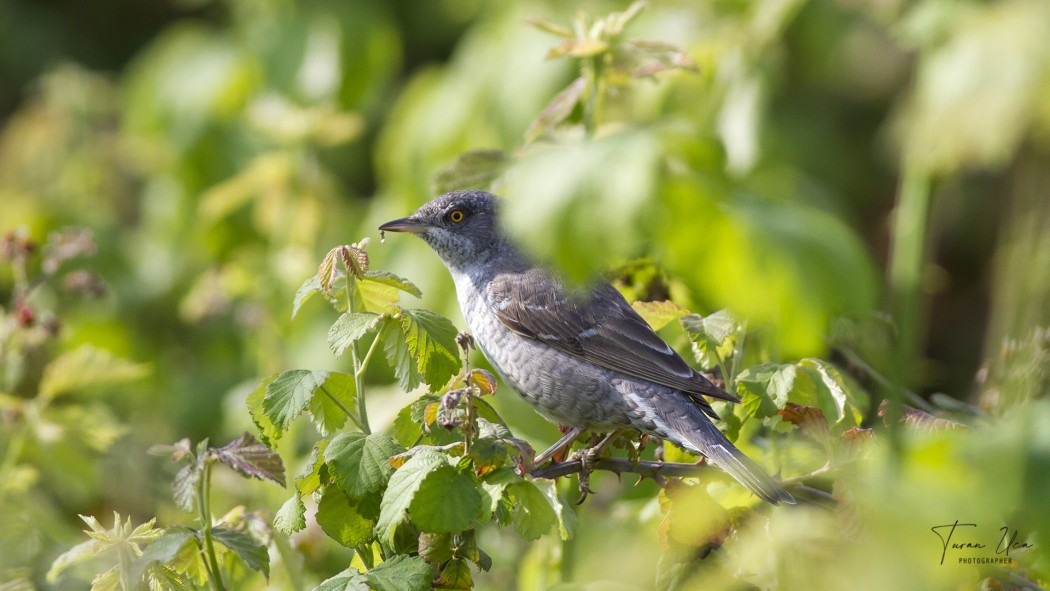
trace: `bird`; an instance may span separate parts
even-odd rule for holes
[[[410,233],[424,239],[451,274],[461,310],[475,342],[498,375],[530,405],[550,421],[570,427],[564,438],[535,460],[538,465],[560,446],[567,447],[584,431],[617,435],[627,428],[667,440],[714,463],[758,497],[774,505],[795,503],[794,498],[759,466],[735,447],[712,421],[719,417],[705,397],[738,402],[738,398],[718,387],[691,366],[659,336],[610,283],[600,278],[583,288],[571,285],[554,269],[535,262],[501,229],[499,220],[502,198],[481,190],[452,191],[429,200],[409,216],[382,224],[379,231]]]

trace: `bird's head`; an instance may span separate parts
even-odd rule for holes
[[[491,193],[476,191],[453,191],[435,198],[423,205],[408,217],[387,222],[378,228],[382,231],[413,233],[422,238],[449,267],[462,269],[488,258],[499,244],[499,232],[496,217],[499,199]]]

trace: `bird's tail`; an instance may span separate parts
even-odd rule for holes
[[[692,405],[676,404],[666,405],[656,410],[666,424],[672,441],[694,452],[699,452],[730,475],[760,498],[774,505],[781,503],[794,504],[796,500],[761,468],[732,444],[724,435],[699,409]]]

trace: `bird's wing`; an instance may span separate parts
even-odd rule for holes
[[[580,357],[597,365],[635,377],[648,380],[689,394],[710,409],[700,394],[735,402],[740,400],[711,383],[690,366],[665,342],[651,328],[610,284],[603,282],[582,297],[576,298],[546,271],[534,269],[524,273],[499,275],[489,283],[487,297],[490,306],[501,323],[517,333],[539,340],[557,349]]]

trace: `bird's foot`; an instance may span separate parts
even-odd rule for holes
[[[580,428],[571,428],[555,444],[534,458],[533,463],[534,466],[540,466],[549,459],[555,456],[561,452],[569,448],[575,440],[585,429]]]
[[[574,453],[570,458],[574,460],[579,460],[581,464],[579,480],[579,488],[581,495],[575,504],[580,505],[585,501],[588,495],[594,492],[589,485],[590,474],[593,470],[593,463],[600,458],[601,454],[606,447],[623,433],[624,429],[617,429],[603,438],[600,442],[592,446]]]

